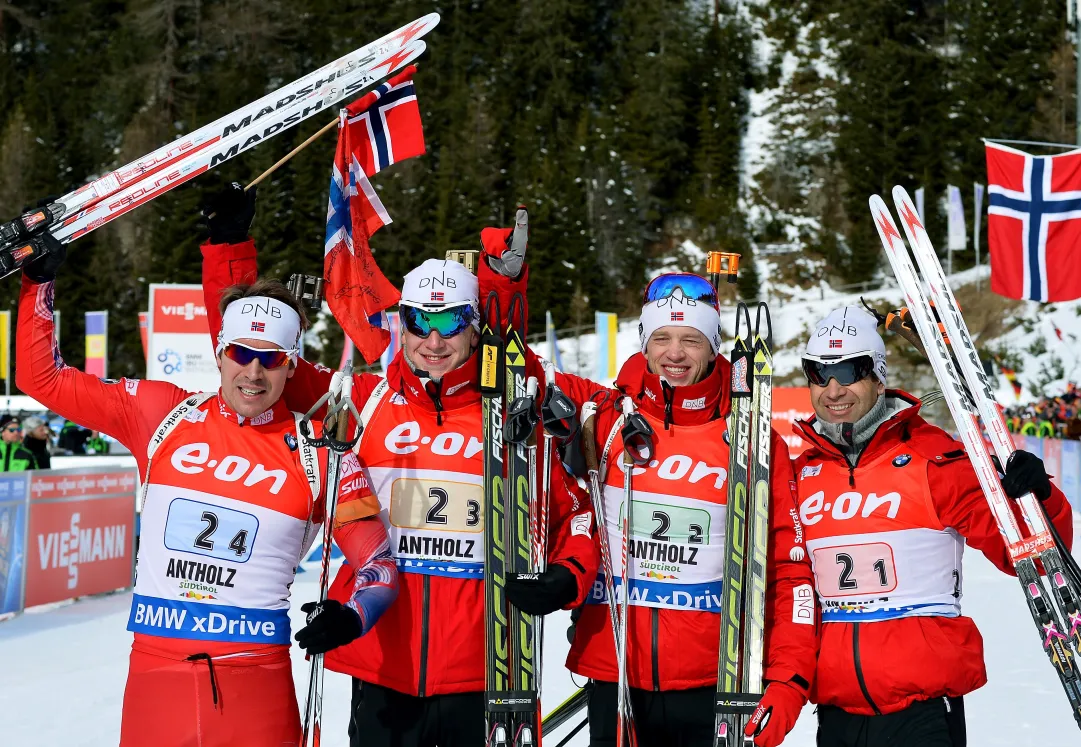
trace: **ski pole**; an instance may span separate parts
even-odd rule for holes
[[[331,549],[333,523],[339,488],[341,458],[344,454],[355,446],[361,434],[361,420],[351,396],[353,378],[350,372],[352,360],[348,360],[341,371],[335,372],[328,391],[302,419],[300,425],[301,435],[317,448],[328,448],[327,475],[324,494],[324,517],[319,602],[326,602],[329,586],[329,564]],[[309,733],[312,737],[312,747],[319,747],[321,739],[322,705],[324,670],[323,654],[316,654],[310,658],[307,698],[301,743],[307,747]],[[311,419],[320,409],[326,403],[327,413],[323,423],[323,434],[317,438],[312,437]],[[349,439],[348,424],[351,414],[356,424],[353,437]],[[318,607],[309,614],[308,623],[321,611]]]

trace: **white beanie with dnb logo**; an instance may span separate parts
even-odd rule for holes
[[[877,330],[877,318],[858,306],[846,306],[834,310],[817,324],[803,352],[803,358],[822,363],[838,362],[863,355],[870,356],[874,363],[875,375],[884,386],[887,382],[886,345]]]
[[[648,341],[654,332],[662,327],[671,326],[691,327],[701,332],[708,340],[714,354],[718,354],[720,350],[721,336],[719,313],[710,303],[685,296],[681,288],[677,287],[671,295],[646,304],[642,309],[639,327],[641,352],[645,354]]]
[[[400,303],[406,305],[429,310],[438,310],[468,303],[477,309],[479,289],[478,279],[463,264],[450,260],[428,259],[407,274],[404,278]]]

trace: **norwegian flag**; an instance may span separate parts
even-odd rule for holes
[[[251,322],[251,332],[265,332],[265,322]]]
[[[670,322],[680,321],[680,322],[684,321],[684,312],[679,312],[674,311],[670,312],[671,316]]]
[[[829,344],[829,349],[841,348],[843,344],[843,339],[830,339]]]
[[[1039,157],[996,143],[986,142],[985,149],[988,173],[989,195],[988,238],[992,269],[991,286],[993,291],[1006,297],[1047,302],[1067,301],[1081,297],[1081,276],[1073,270],[1081,259],[1081,149],[1054,156]]]
[[[431,302],[443,302],[445,296],[444,292],[439,292],[431,291]]]
[[[344,109],[340,115],[338,145],[332,170],[325,245],[326,298],[333,314],[369,365],[378,359],[390,340],[386,310],[398,302],[401,293],[383,276],[372,255],[369,240],[376,230],[392,222],[368,178],[389,165],[425,152],[419,109],[412,80],[416,67],[409,66],[396,76]]]

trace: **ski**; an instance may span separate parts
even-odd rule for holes
[[[960,435],[1007,548],[1046,653],[1059,678],[1077,722],[1081,726],[1081,674],[1077,662],[1077,651],[1069,644],[1076,633],[1078,618],[1071,615],[1072,630],[1066,635],[1062,616],[1035,565],[1036,557],[1051,564],[1046,568],[1053,592],[1065,610],[1075,609],[1078,587],[1071,574],[1063,569],[1061,556],[1044,520],[1028,510],[1043,511],[1025,497],[1021,501],[1022,511],[1034,534],[1023,536],[999,481],[999,474],[987,448],[977,416],[981,415],[1000,461],[1014,450],[985,378],[972,374],[967,391],[938,325],[932,317],[931,306],[901,235],[884,201],[876,194],[869,198],[870,209],[882,243]],[[934,252],[906,192],[898,187],[893,193],[914,251],[921,260],[925,279],[932,290],[937,307],[949,310],[942,317],[961,368],[979,367],[975,349]]]
[[[434,12],[297,80],[133,162],[100,177],[44,207],[0,226],[0,274],[8,275],[35,253],[33,237],[49,229],[55,238],[65,243],[76,239],[315,114],[344,98],[350,97],[421,55],[426,45],[417,39],[430,31],[440,20]]]
[[[746,581],[747,519],[748,499],[752,483],[750,458],[754,439],[752,435],[753,384],[751,355],[753,344],[749,308],[741,301],[736,308],[735,340],[731,357],[731,410],[728,423],[730,457],[729,462],[725,530],[725,556],[722,586],[723,603],[720,624],[718,672],[716,689],[714,747],[733,747],[742,732],[741,725],[757,704],[756,700],[749,700],[743,690],[743,632]]]
[[[582,688],[578,688],[574,693],[542,719],[542,728],[545,733],[550,733],[569,721],[588,706],[588,693]]]
[[[505,436],[507,445],[506,480],[511,503],[506,513],[506,535],[509,539],[505,571],[517,573],[535,572],[535,554],[531,542],[535,525],[531,523],[534,468],[527,443],[532,439],[535,456],[535,432],[534,403],[537,386],[535,378],[527,388],[525,346],[522,335],[525,325],[525,301],[519,294],[512,298],[508,314],[508,324],[504,341],[506,402],[511,403],[525,402],[525,406],[517,406],[527,425],[512,439]],[[534,657],[536,643],[533,616],[510,605],[508,612],[510,665],[509,670],[510,686],[502,698],[511,727],[511,747],[535,747],[540,743],[537,731],[537,675]],[[511,424],[511,415],[508,411],[507,426]],[[533,396],[526,396],[530,388]]]

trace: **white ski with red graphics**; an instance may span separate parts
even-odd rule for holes
[[[898,209],[934,300],[952,344],[958,364],[969,380],[967,390],[932,312],[920,278],[890,212],[879,195],[869,198],[871,212],[882,242],[959,433],[1006,546],[1046,652],[1061,682],[1076,721],[1081,725],[1081,672],[1078,668],[1076,645],[1079,619],[1076,613],[1079,588],[1077,576],[1063,565],[1063,555],[1034,496],[1023,496],[1019,501],[1031,534],[1023,535],[1000,483],[999,473],[987,448],[979,420],[981,416],[998,458],[1004,465],[1013,447],[982,370],[973,342],[933,249],[907,193],[899,187],[893,190]],[[1049,577],[1041,576],[1034,561],[1039,557]],[[1066,634],[1063,619],[1068,614],[1073,627]],[[1053,588],[1049,595],[1046,582]]]
[[[63,244],[74,240],[275,135],[359,92],[417,58],[426,48],[419,39],[439,23],[439,14],[432,13],[295,81],[131,163],[102,176],[46,206],[0,226],[0,275],[8,275],[36,253],[32,238],[47,229]]]

